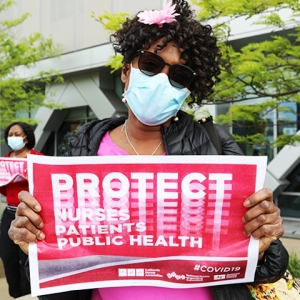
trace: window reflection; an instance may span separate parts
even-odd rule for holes
[[[287,179],[290,183],[285,190],[278,198],[278,205],[281,211],[281,215],[285,217],[295,218],[299,218],[300,216],[300,164],[298,164],[294,169],[287,177]]]
[[[281,194],[278,198],[278,205],[280,209],[281,215],[283,217],[295,218],[299,218],[300,214],[300,195],[289,195]]]
[[[275,139],[282,134],[293,135],[296,133],[299,128],[297,110],[298,110],[297,103],[293,102],[286,103],[279,103],[278,109],[271,109],[265,112],[265,114],[259,117],[266,122],[260,124],[252,123],[240,122],[233,125],[233,133],[242,136],[252,135],[256,133],[260,133],[265,136],[266,142],[259,145],[249,145],[241,144],[240,146],[246,155],[263,155],[268,156],[268,161],[271,161],[280,149],[274,149],[272,145]]]
[[[300,193],[300,164],[298,164],[295,169],[291,172],[287,178],[287,179],[290,183],[288,187],[286,188],[285,192],[296,192]]]
[[[74,139],[75,139],[75,135],[81,127],[85,124],[85,120],[83,119],[78,119],[76,120],[65,120],[62,125],[58,133],[57,134],[57,156],[63,156],[67,151],[67,146],[68,142]]]
[[[91,107],[85,106],[87,107],[72,108],[69,112],[57,133],[56,141],[57,143],[57,156],[63,156],[67,151],[67,145],[69,141],[75,139],[75,135],[84,124],[96,118],[95,113],[89,108]]]
[[[93,120],[97,118],[95,114],[88,105],[83,107],[71,108],[68,109],[68,113],[65,118],[58,130],[56,132],[52,131],[43,147],[42,151],[45,155],[49,155],[62,156],[67,152],[67,146],[68,142],[75,138],[75,135],[84,124]]]

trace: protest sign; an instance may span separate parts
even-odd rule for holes
[[[1,157],[0,160],[0,187],[8,184],[12,182],[23,181],[21,180],[26,180],[27,174],[26,175],[27,167],[27,160],[22,158],[11,158]]]
[[[247,211],[243,204],[246,198],[263,186],[266,167],[266,157],[212,156],[165,156],[67,157],[42,157],[28,155],[29,183],[30,190],[42,206],[41,216],[45,224],[43,230],[46,236],[45,240],[30,245],[30,263],[32,294],[39,295],[63,291],[112,286],[147,285],[170,287],[196,287],[253,281],[258,255],[258,241],[243,235],[242,215]]]

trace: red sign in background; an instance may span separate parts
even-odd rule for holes
[[[25,180],[26,180],[27,173],[26,175],[27,164],[27,160],[26,159],[22,159],[16,158],[15,159],[3,157],[4,158],[0,158],[0,187],[6,185],[11,182]]]

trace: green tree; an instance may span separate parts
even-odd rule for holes
[[[297,255],[297,254],[293,249],[290,254],[289,259],[288,269],[292,274],[295,278],[300,278],[300,260]]]
[[[199,7],[198,16],[200,21],[214,24],[214,31],[219,41],[219,45],[222,50],[224,61],[220,77],[222,81],[216,85],[215,92],[203,103],[228,103],[233,104],[226,115],[220,115],[216,119],[219,124],[228,124],[236,126],[245,126],[250,129],[247,136],[241,136],[235,135],[236,140],[243,143],[259,145],[269,143],[266,137],[266,133],[268,122],[264,117],[269,115],[271,111],[277,110],[277,116],[281,113],[296,113],[288,103],[300,103],[300,29],[299,25],[300,7],[300,2],[296,0],[281,1],[277,0],[255,0],[251,1],[241,0],[191,0]],[[253,30],[258,25],[270,26],[271,39],[260,42],[250,43],[240,49],[235,49],[230,45],[231,31],[230,22],[242,18],[251,22]],[[272,143],[274,147],[281,147],[288,143],[292,144],[300,140],[300,135],[292,135],[282,134]],[[288,26],[294,26],[294,31],[286,36],[275,33],[288,28]],[[265,99],[258,104],[236,104],[236,102],[248,100],[257,100]],[[282,19],[279,12],[284,10],[290,12],[291,16],[287,22]],[[288,118],[276,120],[278,124],[292,122]]]
[[[203,104],[215,103],[214,104],[222,103],[236,104],[230,106],[228,113],[215,118],[218,123],[239,126],[248,127],[247,136],[235,135],[236,141],[243,143],[257,145],[270,144],[266,136],[268,121],[265,117],[272,111],[276,110],[278,114],[283,112],[290,113],[297,113],[285,103],[300,103],[300,29],[299,25],[300,7],[299,0],[290,0],[284,1],[276,0],[190,0],[199,7],[197,14],[199,20],[205,24],[211,24],[218,39],[224,60],[220,76],[221,80],[216,86],[215,91],[209,98],[204,100]],[[251,43],[239,49],[235,49],[230,45],[231,31],[231,22],[242,18],[252,21],[252,28],[258,25],[269,26],[272,33],[270,39],[257,43]],[[98,21],[110,32],[117,30],[128,14],[110,14],[106,12],[101,16],[92,15]],[[300,136],[282,134],[271,145],[275,147],[281,147],[286,144],[292,144],[300,140]],[[121,67],[122,57],[118,56],[112,58],[108,65],[112,67],[113,71]],[[279,10],[291,10],[291,18],[286,22],[280,18]],[[285,37],[275,33],[293,25],[294,32]],[[264,99],[265,101],[253,105],[236,103],[246,100],[255,100]],[[291,121],[287,118],[283,120],[277,120],[278,124]]]
[[[17,75],[16,68],[21,66],[24,68],[31,68],[35,66],[37,62],[45,58],[56,56],[59,50],[58,46],[54,45],[52,39],[43,37],[40,33],[34,33],[27,37],[22,37],[18,36],[18,26],[24,22],[29,17],[28,13],[11,20],[1,20],[0,23],[0,127],[4,128],[10,123],[17,120],[26,122],[33,125],[38,122],[31,117],[37,108],[44,106],[50,108],[58,108],[53,101],[45,96],[44,87],[52,81],[61,81],[62,79],[57,72],[53,70],[43,71],[39,72],[35,77],[25,79]],[[10,0],[0,0],[0,14],[15,4]],[[17,117],[17,113],[26,112],[28,117]]]
[[[130,14],[124,12],[112,14],[106,11],[101,15],[97,15],[93,10],[92,15],[92,16],[96,21],[100,23],[105,30],[110,34],[115,32],[116,31],[121,28],[121,24],[125,22],[127,17],[130,17]],[[116,55],[111,57],[107,65],[111,67],[112,71],[110,72],[112,73],[116,71],[122,67],[122,64],[123,56],[119,54]]]

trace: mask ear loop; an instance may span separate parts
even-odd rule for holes
[[[125,104],[127,104],[127,101],[124,96],[122,99],[122,102]],[[130,66],[131,70],[133,68],[132,63],[131,61]],[[129,77],[129,84],[128,87],[130,84],[130,74]],[[125,87],[124,88],[124,93],[123,94],[126,92]],[[130,69],[126,70],[129,71],[129,70]],[[125,69],[125,66],[124,67]]]
[[[127,104],[127,101],[124,96],[122,99],[122,102],[125,104]],[[125,88],[124,86],[124,90],[123,95],[126,91]]]

